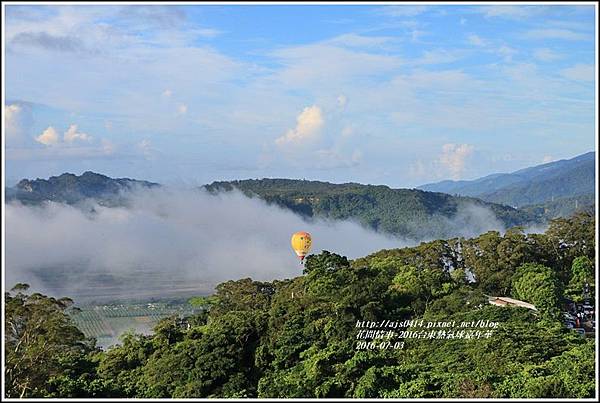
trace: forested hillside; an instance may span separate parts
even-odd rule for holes
[[[593,213],[595,212],[595,193],[572,197],[560,198],[542,203],[524,206],[519,209],[539,217],[544,217],[549,220],[560,217],[567,217],[578,211],[587,211]]]
[[[197,315],[165,319],[156,326],[154,336],[126,335],[121,346],[100,352],[72,323],[68,315],[73,301],[28,293],[26,285],[19,285],[6,295],[6,391],[8,397],[196,397],[256,397],[537,398],[592,398],[595,393],[595,339],[583,337],[563,325],[562,309],[565,298],[580,300],[585,280],[594,285],[595,227],[594,216],[582,212],[572,218],[554,220],[545,234],[526,234],[514,229],[503,235],[493,231],[471,239],[458,238],[428,242],[415,247],[380,251],[353,261],[327,251],[307,257],[303,275],[286,280],[261,283],[248,278],[221,283],[212,296],[195,298],[189,302],[204,309]],[[489,305],[488,296],[510,296],[534,304],[537,310]],[[385,327],[399,333],[379,338],[366,330]],[[443,323],[471,323],[464,333]],[[436,323],[433,334],[427,327],[429,323]],[[393,329],[389,323],[405,323]]]
[[[482,232],[497,223],[506,227],[531,224],[537,220],[533,214],[522,212],[510,207],[486,202],[471,197],[457,197],[446,194],[410,189],[392,189],[386,186],[365,185],[353,183],[342,184],[314,181],[283,179],[262,179],[258,180],[240,180],[228,182],[215,182],[204,187],[211,192],[230,191],[237,188],[250,197],[257,196],[269,202],[292,210],[306,217],[316,217],[345,220],[354,219],[366,226],[382,232],[418,239],[452,237],[469,228],[482,228]]]

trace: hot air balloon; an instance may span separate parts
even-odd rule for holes
[[[308,253],[311,247],[312,241],[311,236],[308,232],[300,231],[293,234],[291,239],[291,243],[292,247],[302,262],[303,262],[304,258]]]

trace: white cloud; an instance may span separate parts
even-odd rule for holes
[[[363,155],[361,150],[356,149],[349,155],[344,154],[342,151],[336,148],[329,149],[320,149],[315,151],[313,155],[317,158],[312,162],[315,168],[320,169],[350,168],[359,165],[362,161]]]
[[[428,33],[427,31],[421,30],[415,30],[417,29],[410,31],[411,37],[411,41],[415,42],[419,41],[421,37],[427,35]]]
[[[553,161],[553,157],[550,155],[545,155],[543,158],[542,162],[544,163],[548,163]]]
[[[427,178],[430,177],[431,173],[431,169],[428,169],[425,165],[422,160],[419,159],[409,165],[409,175],[414,178],[417,179]]]
[[[501,56],[503,57],[504,61],[508,62],[512,61],[512,56],[518,53],[518,51],[508,46],[504,45],[503,45],[497,49],[497,53]]]
[[[14,137],[20,134],[21,128],[20,119],[21,121],[22,106],[18,104],[12,104],[4,107],[5,125],[5,132],[8,137]]]
[[[101,139],[101,149],[103,154],[108,155],[113,154],[115,151],[115,145],[110,141],[106,139]]]
[[[136,147],[139,152],[143,155],[145,159],[150,160],[155,159],[156,155],[156,151],[153,147],[151,141],[148,139],[143,139],[143,140],[138,143],[137,143]]]
[[[589,64],[577,64],[573,66],[560,71],[561,75],[571,80],[580,81],[586,81],[590,82],[594,81],[595,77],[595,70],[593,65]]]
[[[344,108],[347,104],[348,100],[346,96],[342,94],[343,95],[339,95],[336,100],[337,101],[337,105],[341,108]]]
[[[165,89],[162,94],[163,96],[168,98],[172,96],[173,93],[172,90],[168,89]]]
[[[548,48],[539,48],[534,51],[533,56],[537,59],[544,62],[548,62],[561,59],[563,56]]]
[[[59,142],[59,137],[56,131],[52,126],[49,127],[43,131],[43,133],[36,137],[36,141],[40,143],[48,146],[56,144]]]
[[[346,126],[342,129],[341,134],[341,138],[343,139],[351,137],[354,133],[354,128],[351,126]]]
[[[177,111],[179,115],[183,115],[187,113],[188,109],[187,105],[183,103],[182,103],[178,105],[177,110]]]
[[[171,12],[176,7],[168,7],[166,12],[141,12],[142,6],[124,7],[47,7],[47,11],[38,15],[17,15],[7,19],[5,36],[7,47],[15,51],[10,58],[11,67],[23,80],[7,76],[8,81],[20,80],[19,92],[24,99],[34,99],[38,103],[61,109],[90,113],[121,116],[121,122],[139,132],[149,127],[166,131],[172,128],[173,124],[162,116],[164,105],[156,101],[157,96],[168,98],[169,92],[186,100],[212,97],[219,85],[233,76],[242,79],[244,74],[251,74],[252,65],[242,71],[245,62],[239,62],[198,40],[199,36],[214,36],[215,30],[200,29],[188,19],[179,17]],[[69,97],[60,96],[59,91],[37,90],[55,84],[70,93]],[[38,70],[43,66],[57,66],[53,72]],[[203,85],[203,94],[198,96],[195,85]],[[44,37],[27,35],[33,32],[48,33]],[[27,43],[11,40],[19,36],[28,39]],[[75,38],[79,41],[71,46],[68,38]],[[90,52],[75,52],[80,46]],[[147,29],[158,23],[161,29]],[[136,80],[121,80],[134,75]],[[61,63],[56,63],[57,57],[61,58]]]
[[[396,6],[385,6],[380,9],[383,13],[390,16],[399,17],[410,17],[418,15],[423,13],[432,7],[428,6],[424,6],[402,5]]]
[[[394,39],[394,38],[386,36],[367,36],[351,33],[347,34],[340,35],[322,43],[328,43],[334,45],[338,45],[350,47],[367,47],[380,46]]]
[[[489,18],[494,17],[515,18],[519,19],[528,17],[540,12],[544,9],[537,6],[527,6],[505,5],[494,5],[490,6],[486,6],[477,8],[484,16]]]
[[[435,50],[424,51],[422,56],[414,61],[413,64],[418,65],[430,65],[439,64],[452,63],[458,60],[462,57],[462,52],[458,51],[441,49],[433,49]]]
[[[201,29],[196,29],[192,31],[198,35],[198,36],[206,38],[213,38],[223,33],[224,32],[216,29],[206,28],[199,28]]]
[[[587,34],[579,33],[572,30],[567,29],[546,28],[542,29],[533,29],[528,31],[523,35],[527,38],[540,40],[549,39],[558,39],[574,41],[586,40],[591,38]]]
[[[314,105],[313,106],[305,107],[302,112],[298,115],[296,127],[290,130],[284,135],[276,139],[275,143],[280,146],[288,144],[301,144],[313,140],[318,136],[319,132],[323,125],[324,121],[321,109],[318,106]]]
[[[445,89],[464,89],[476,83],[469,75],[460,70],[445,70],[437,71],[415,70],[409,75],[396,76],[392,81],[392,84],[406,90],[413,89],[419,90],[425,88],[436,90]]]
[[[24,102],[16,102],[9,105],[4,105],[4,124],[6,140],[6,147],[20,147],[28,145],[29,146],[35,143],[33,138],[29,135],[29,131],[33,123],[32,104]]]
[[[44,148],[26,148],[12,149],[10,158],[14,160],[33,159],[58,159],[81,158],[94,158],[101,157],[113,154],[115,150],[114,144],[106,139],[100,139],[99,143],[93,140],[92,136],[85,133],[78,132],[78,126],[72,123],[63,135],[62,140],[55,128],[50,126],[35,138],[38,143],[48,146]],[[82,141],[86,143],[85,145],[80,145]]]
[[[77,131],[78,127],[77,125],[73,124],[71,124],[68,129],[64,134],[63,138],[65,142],[70,143],[71,143],[77,140],[88,141],[92,140],[91,139],[91,138],[88,134],[79,132]]]
[[[482,47],[487,45],[487,41],[475,34],[469,34],[467,38],[467,42],[472,45]]]
[[[459,145],[451,143],[443,144],[442,153],[437,161],[450,172],[452,178],[459,180],[465,168],[466,159],[474,152],[474,145],[464,144]]]
[[[307,87],[312,88],[331,89],[354,83],[360,79],[372,77],[395,69],[402,65],[401,59],[395,55],[370,52],[322,43],[307,45],[297,46],[280,49],[270,54],[283,68],[276,72],[271,78],[289,88],[299,88],[305,91]]]

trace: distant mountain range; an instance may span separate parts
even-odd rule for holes
[[[337,220],[354,220],[374,229],[391,234],[417,239],[458,236],[469,236],[502,226],[526,225],[536,221],[535,215],[502,205],[484,202],[475,198],[451,196],[447,194],[410,189],[392,189],[386,186],[375,186],[352,183],[344,184],[333,184],[325,182],[283,179],[262,179],[212,183],[203,187],[211,193],[232,191],[235,187],[250,197],[260,197],[266,201],[291,210],[309,219],[316,217]],[[124,178],[116,179],[90,171],[81,175],[65,174],[47,179],[22,180],[13,188],[7,188],[7,200],[18,200],[25,204],[39,204],[45,201],[51,201],[75,205],[91,198],[106,206],[128,205],[126,191],[136,188],[152,188],[160,185],[155,183]]]
[[[18,200],[25,204],[38,204],[44,201],[51,201],[69,204],[75,204],[88,199],[94,199],[101,204],[110,206],[123,204],[123,192],[139,187],[146,188],[161,186],[156,183],[125,178],[114,179],[107,176],[88,171],[79,176],[69,173],[51,177],[47,180],[38,178],[34,180],[22,179],[15,187],[6,189],[6,201]]]
[[[592,200],[595,193],[595,152],[589,152],[571,159],[556,161],[524,169],[511,173],[495,174],[469,181],[452,181],[448,180],[421,186],[417,189],[428,191],[441,192],[456,195],[476,197],[485,201],[519,207],[557,202],[565,197],[571,201],[564,200],[563,204],[572,202],[575,207],[575,201],[579,196],[582,202]]]
[[[356,183],[334,184],[326,182],[285,179],[256,179],[216,182],[202,187],[211,193],[226,192],[238,189],[250,197],[259,197],[267,202],[290,210],[308,219],[321,218],[336,220],[352,220],[379,231],[415,239],[442,238],[457,236],[469,236],[502,226],[506,228],[519,225],[538,224],[559,216],[568,216],[578,209],[594,209],[595,174],[594,153],[590,152],[572,159],[558,161],[521,170],[508,174],[497,174],[471,181],[446,181],[422,186],[417,189],[393,189],[386,186],[365,185]],[[45,201],[75,204],[92,199],[105,206],[127,205],[127,191],[138,188],[150,188],[161,186],[156,183],[125,178],[114,179],[97,173],[86,172],[79,176],[68,173],[46,179],[22,180],[14,187],[6,189],[7,201],[17,200],[25,204],[39,204]]]

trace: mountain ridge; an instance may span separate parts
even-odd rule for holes
[[[157,183],[127,178],[112,178],[89,170],[78,176],[71,173],[65,173],[45,179],[38,178],[34,180],[22,179],[12,188],[7,188],[6,196],[7,201],[18,200],[25,204],[38,204],[44,201],[51,201],[69,204],[75,204],[89,198],[98,200],[100,204],[113,205],[119,204],[119,199],[122,192],[132,190],[137,187],[149,188],[161,186]]]
[[[441,191],[451,194],[476,197],[489,202],[499,203],[517,207],[546,203],[552,201],[556,198],[563,198],[595,194],[595,152],[591,151],[569,159],[564,159],[518,170],[511,173],[501,173],[493,174],[469,181],[444,181],[422,185],[416,188],[429,191]]]
[[[329,182],[271,178],[231,181],[217,181],[200,187],[213,194],[232,191],[235,187],[250,197],[259,197],[267,202],[289,210],[307,219],[354,220],[369,228],[393,235],[416,239],[429,239],[450,236],[467,236],[493,229],[539,222],[534,214],[468,197],[459,197],[437,192],[431,192],[415,189],[393,189],[385,185],[365,185],[357,183],[335,184]],[[127,206],[126,191],[136,187],[150,188],[162,185],[144,181],[138,181],[127,178],[113,179],[104,175],[87,172],[80,176],[68,174],[42,179],[20,181],[7,200],[20,200],[23,204],[39,204],[45,201],[51,201],[69,204],[77,204],[87,199],[94,199],[105,206]]]

